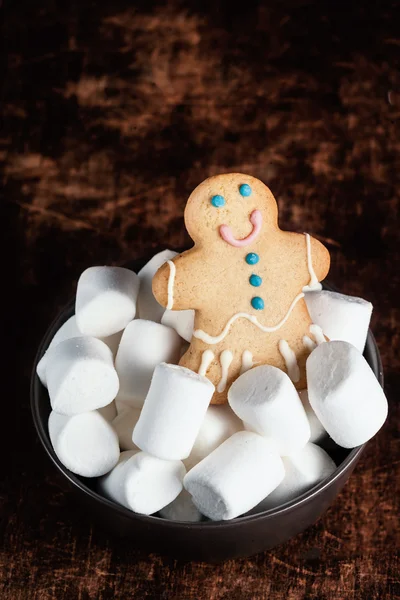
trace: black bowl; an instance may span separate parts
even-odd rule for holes
[[[131,545],[146,551],[169,555],[187,560],[199,560],[215,562],[231,558],[249,556],[281,544],[317,521],[339,493],[354,469],[366,445],[348,451],[328,442],[328,450],[338,466],[337,470],[328,478],[297,498],[279,507],[253,515],[234,519],[229,521],[192,523],[168,521],[157,517],[136,514],[98,494],[95,480],[82,478],[72,473],[62,465],[53,451],[48,432],[48,418],[51,410],[48,394],[36,374],[36,366],[57,330],[74,312],[74,302],[70,301],[49,328],[40,345],[35,362],[31,383],[31,407],[35,426],[41,442],[53,462],[73,486],[79,497],[79,503],[84,504],[100,525],[116,535],[130,538]],[[379,381],[383,385],[382,363],[374,337],[369,331],[364,355]],[[136,272],[146,261],[141,261],[128,265]],[[333,288],[324,284],[327,289]]]

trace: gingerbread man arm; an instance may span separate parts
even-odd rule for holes
[[[201,289],[201,281],[194,267],[195,262],[194,257],[200,252],[194,248],[179,255],[172,260],[167,262],[160,267],[153,278],[152,287],[154,296],[159,304],[164,307],[176,310],[197,309],[197,296],[196,291]],[[173,265],[169,265],[172,261]]]
[[[324,245],[316,239],[310,236],[309,235],[310,251],[310,255],[313,269],[316,276],[319,282],[323,280],[327,275],[329,271],[330,265],[330,256],[328,251]],[[307,238],[306,240],[306,249],[307,247]]]

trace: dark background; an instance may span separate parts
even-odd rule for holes
[[[1,470],[0,600],[149,598],[179,600],[319,599],[323,600],[399,598],[399,440],[399,285],[400,61],[399,4],[395,2],[246,1],[235,10],[231,2],[144,2],[72,0],[68,1],[13,2],[3,6],[3,40],[6,71],[1,97],[2,239],[5,244],[2,261],[3,343],[7,359],[2,413],[6,458]],[[29,378],[35,351],[48,324],[72,293],[81,270],[95,264],[116,264],[147,254],[160,245],[174,248],[188,243],[181,216],[189,192],[208,175],[229,171],[244,171],[267,182],[279,202],[281,227],[301,232],[305,229],[326,243],[333,260],[329,280],[344,292],[368,298],[375,305],[372,326],[381,350],[390,409],[389,421],[368,447],[348,485],[317,525],[271,552],[221,565],[186,564],[137,553],[130,545],[111,538],[76,507],[69,488],[47,459],[33,431],[29,407]],[[16,293],[9,293],[7,281],[14,281]]]

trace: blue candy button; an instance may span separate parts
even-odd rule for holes
[[[239,186],[239,190],[240,194],[244,197],[247,197],[251,195],[252,193],[252,188],[247,184],[242,184]]]
[[[250,284],[255,287],[259,287],[262,283],[262,278],[259,276],[255,274],[252,274],[249,279]]]
[[[261,310],[264,309],[264,302],[262,298],[258,297],[253,297],[251,301],[251,304],[253,308],[257,310]]]
[[[255,253],[248,253],[245,258],[247,264],[252,265],[257,264],[259,261],[259,255]]]
[[[225,200],[223,196],[219,195],[214,195],[211,199],[211,204],[215,207],[221,207],[225,205]]]

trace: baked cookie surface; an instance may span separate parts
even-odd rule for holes
[[[330,260],[328,251],[321,243],[308,235],[283,231],[279,228],[277,204],[270,190],[259,180],[248,175],[235,173],[214,176],[201,183],[190,195],[185,210],[185,224],[195,246],[164,264],[153,278],[153,292],[160,305],[175,310],[195,309],[194,333],[189,348],[180,360],[180,364],[208,377],[217,388],[211,403],[218,404],[226,402],[229,386],[242,372],[255,365],[270,364],[287,371],[298,390],[306,388],[305,362],[314,343],[312,324],[304,299],[304,290],[317,288],[328,272]]]

